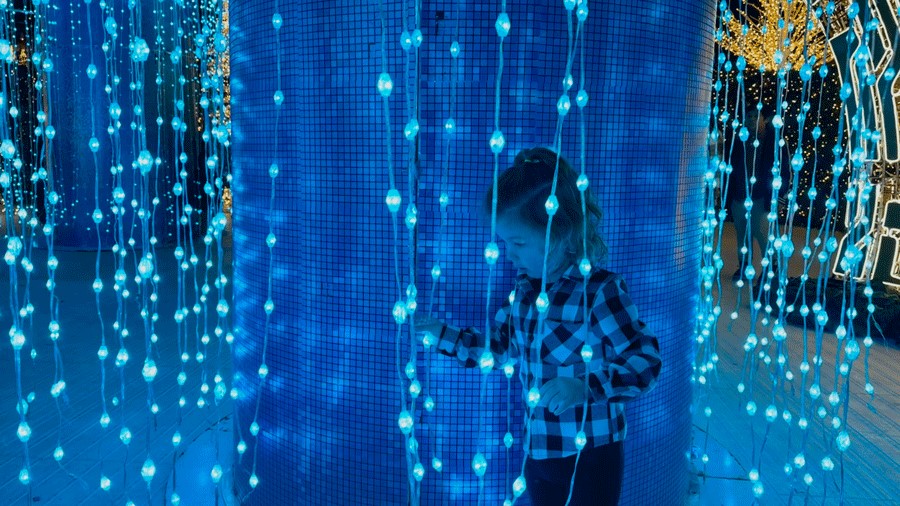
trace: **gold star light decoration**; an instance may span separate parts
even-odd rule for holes
[[[741,3],[741,11],[725,14],[724,30],[720,42],[721,47],[734,55],[743,56],[749,65],[767,71],[773,71],[785,66],[796,69],[809,61],[820,62],[833,60],[827,48],[826,34],[816,14],[823,15],[821,9],[817,8],[810,12],[807,8],[807,2],[802,0],[761,0],[750,5],[746,0]]]

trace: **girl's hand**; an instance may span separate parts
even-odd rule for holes
[[[546,382],[540,389],[540,405],[544,406],[555,415],[558,416],[570,408],[584,403],[586,399],[585,389],[585,385],[582,380],[577,378],[557,377]]]
[[[423,312],[416,312],[413,316],[413,321],[417,334],[423,334],[427,332],[430,333],[436,337],[439,336],[444,325],[442,321],[428,315]]]

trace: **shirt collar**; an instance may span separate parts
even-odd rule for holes
[[[559,285],[560,283],[573,282],[580,282],[583,277],[578,266],[572,265],[567,268],[556,282],[549,285],[550,286]],[[524,290],[529,291],[539,291],[540,289],[541,280],[537,278],[531,278],[520,272],[516,277],[518,286]]]

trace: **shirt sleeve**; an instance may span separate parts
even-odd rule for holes
[[[464,367],[478,367],[485,348],[483,344],[485,340],[482,333],[478,331],[473,327],[468,327],[457,331],[445,324],[436,344],[436,350],[442,354],[457,358]],[[494,360],[493,368],[501,368],[511,359],[515,348],[510,346],[512,331],[510,318],[511,312],[511,305],[507,302],[499,309],[495,315],[490,338],[490,351]]]
[[[603,284],[597,294],[590,314],[591,332],[601,340],[603,350],[594,350],[593,360],[589,363],[588,382],[592,401],[624,402],[633,399],[654,387],[661,368],[661,360],[657,338],[638,317],[637,310],[628,293],[624,280],[618,275],[611,280]]]

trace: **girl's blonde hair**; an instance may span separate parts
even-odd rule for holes
[[[598,230],[602,217],[602,211],[589,188],[584,191],[585,211],[583,215],[577,181],[579,176],[566,159],[548,148],[538,147],[521,151],[516,157],[514,165],[499,175],[497,187],[497,218],[513,211],[524,224],[543,232],[547,227],[549,217],[546,211],[545,204],[551,193],[554,172],[558,161],[559,167],[556,192],[559,208],[553,219],[551,231],[551,246],[564,248],[565,261],[576,265],[583,257],[587,257],[595,267],[606,259],[607,247]],[[492,187],[485,196],[484,207],[487,217],[491,214],[493,191]],[[583,247],[582,234],[585,218],[587,222],[586,233],[586,252]]]

